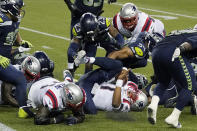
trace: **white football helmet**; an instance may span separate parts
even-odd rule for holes
[[[131,103],[131,110],[134,111],[141,111],[146,107],[148,103],[148,99],[146,95],[146,94],[141,91],[140,90],[136,100],[132,105]]]
[[[133,31],[135,28],[137,24],[138,20],[138,10],[136,6],[132,3],[125,3],[122,7],[120,11],[120,17],[123,27],[131,31]]]
[[[72,108],[78,108],[82,106],[86,101],[86,94],[84,90],[77,85],[71,82],[72,83],[66,84],[63,88],[63,101],[65,106],[68,106]]]
[[[24,72],[24,76],[25,75],[27,80],[30,81],[35,80],[33,79],[38,79],[40,75],[40,70],[41,68],[40,63],[37,58],[36,58],[32,56],[27,56],[23,61],[21,64],[22,71]]]

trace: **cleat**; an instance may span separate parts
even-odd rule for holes
[[[197,115],[197,96],[193,94],[192,96],[191,109],[191,114],[193,115]]]
[[[151,124],[155,124],[156,122],[156,110],[155,110],[149,105],[147,109],[147,114],[148,120]]]
[[[27,118],[28,116],[28,114],[23,110],[24,109],[20,107],[18,113],[18,117],[21,118]]]
[[[81,64],[85,64],[85,60],[84,59],[86,56],[86,52],[83,50],[82,50],[78,52],[77,57],[74,61],[75,65],[78,66]]]
[[[169,125],[170,125],[175,128],[182,128],[182,126],[180,122],[179,122],[177,118],[173,117],[170,116],[172,115],[168,116],[165,120],[165,122]]]
[[[69,82],[73,82],[73,78],[71,72],[68,70],[64,70],[63,72],[63,76],[64,80],[68,80]]]
[[[18,112],[18,116],[19,118],[23,118],[34,117],[35,115],[31,110],[30,112],[29,107],[23,106],[25,107],[20,107]]]

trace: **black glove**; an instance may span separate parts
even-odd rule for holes
[[[117,1],[115,0],[108,0],[108,4],[115,3]]]
[[[78,8],[77,8],[75,4],[74,4],[69,0],[64,0],[64,1],[67,5],[72,14],[74,14],[76,16],[80,16],[84,13]]]
[[[59,114],[56,116],[52,118],[51,118],[50,122],[51,121],[50,123],[52,124],[56,124],[60,123],[64,121],[64,114],[60,113],[62,114]]]
[[[77,118],[73,116],[68,116],[65,120],[66,124],[69,125],[77,124]]]

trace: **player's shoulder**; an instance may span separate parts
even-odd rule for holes
[[[76,23],[73,28],[72,31],[73,36],[75,37],[81,35],[81,28],[80,23]]]
[[[12,22],[5,14],[0,11],[0,26],[6,25],[4,26],[8,25],[11,25],[12,23]]]

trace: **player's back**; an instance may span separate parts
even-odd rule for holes
[[[36,107],[39,105],[42,105],[43,99],[43,98],[48,90],[51,88],[53,88],[54,85],[60,82],[54,78],[50,77],[45,77],[43,78],[42,78],[32,84],[28,95],[28,100],[30,100],[31,101],[33,105],[31,106]]]
[[[79,10],[83,12],[83,13],[90,12],[96,15],[102,10],[104,2],[104,0],[89,0],[91,1],[87,0],[75,0],[75,5],[79,8],[77,9],[81,9]]]

